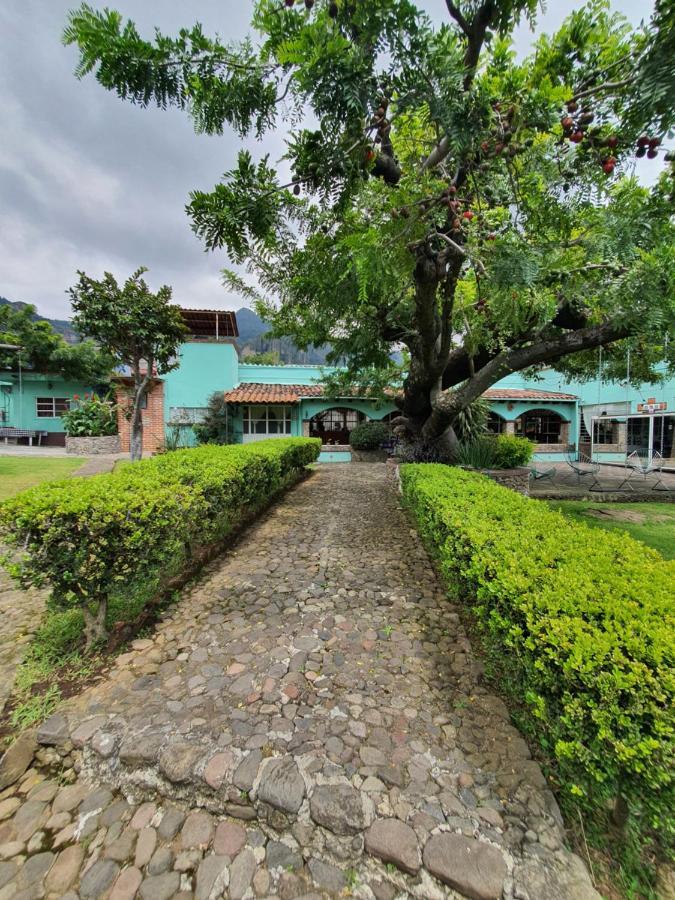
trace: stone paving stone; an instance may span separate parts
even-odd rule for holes
[[[229,857],[220,855],[212,855],[205,858],[201,863],[197,871],[195,896],[196,900],[208,900],[213,896],[221,896],[229,884]]]
[[[283,757],[268,762],[263,771],[258,789],[258,799],[271,805],[285,812],[297,813],[301,805],[305,792],[305,784],[296,764],[292,757]]]
[[[497,848],[482,842],[456,834],[442,833],[430,838],[424,849],[424,864],[428,870],[446,884],[460,891],[464,896],[477,900],[498,900],[502,897],[503,883],[507,873],[507,867],[503,856]]]
[[[240,825],[230,822],[222,822],[217,827],[213,841],[213,848],[215,853],[229,857],[232,861],[245,845],[247,838],[246,830]]]
[[[412,828],[399,820],[394,818],[376,820],[365,833],[365,847],[367,852],[387,863],[392,863],[401,869],[413,875],[417,873],[421,865],[419,847],[416,835]]]

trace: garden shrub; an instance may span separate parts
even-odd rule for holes
[[[501,434],[496,437],[494,464],[495,468],[506,469],[526,466],[530,463],[534,450],[535,446],[531,441],[526,438],[505,434]]]
[[[0,504],[0,540],[26,549],[23,559],[12,566],[13,573],[26,584],[51,586],[50,609],[60,611],[81,610],[87,647],[103,636],[110,604],[122,597],[150,598],[174,576],[189,568],[195,552],[221,541],[239,521],[264,504],[319,455],[320,443],[317,439],[283,438],[242,446],[205,446],[176,452],[126,465],[112,474],[43,484]]]
[[[673,845],[673,657],[675,650],[673,591],[675,565],[624,533],[598,534],[597,530],[572,522],[538,501],[521,496],[476,473],[434,464],[401,467],[402,491],[425,539],[437,556],[443,574],[468,598],[490,659],[497,658],[504,690],[512,694],[524,728],[538,741],[560,787],[563,802],[584,808],[589,822],[605,823],[608,807],[619,797],[631,810],[625,839],[660,843],[662,852]]]
[[[387,440],[391,434],[390,430],[387,424],[379,421],[371,421],[357,425],[350,433],[350,444],[355,450],[366,451],[375,450],[379,449],[383,441]]]
[[[111,400],[99,397],[96,393],[86,394],[81,398],[75,395],[72,400],[69,410],[63,414],[62,419],[66,434],[71,437],[93,437],[114,435],[118,432],[117,419],[117,407]]]
[[[467,441],[460,441],[454,452],[454,462],[460,465],[478,469],[507,469],[525,466],[530,462],[535,446],[528,439],[505,434],[495,435],[484,434]]]

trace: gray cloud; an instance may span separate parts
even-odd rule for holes
[[[189,117],[177,110],[140,109],[101,89],[92,77],[80,82],[72,75],[77,51],[61,46],[60,37],[69,10],[78,0],[3,0],[0,17],[0,296],[35,303],[44,314],[61,317],[70,314],[65,289],[74,282],[76,268],[95,275],[109,269],[122,279],[140,264],[150,267],[150,284],[171,283],[176,301],[184,305],[229,308],[243,305],[239,297],[226,295],[219,274],[227,260],[224,254],[206,254],[191,230],[183,208],[193,188],[210,189],[235,160],[241,141],[231,133],[218,138],[194,134]],[[247,33],[252,3],[241,0],[201,0],[189,3],[172,0],[109,0],[109,4],[137,22],[142,33],[151,34],[155,25],[168,34],[199,19],[208,34],[219,33],[222,38],[236,40]],[[578,2],[556,0],[542,17],[538,28],[551,31]],[[615,0],[614,6],[636,23],[651,11],[652,3],[643,3],[638,16],[633,0]],[[420,0],[420,5],[439,23],[447,19],[444,0]],[[521,54],[531,46],[532,35],[525,26],[517,33],[516,46]],[[270,148],[273,160],[283,153],[281,135]],[[254,154],[261,148],[250,140]]]

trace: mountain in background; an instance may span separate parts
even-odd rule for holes
[[[240,308],[236,313],[240,336],[237,341],[243,362],[252,353],[272,352],[277,353],[282,363],[311,364],[321,365],[326,363],[326,358],[330,347],[326,345],[318,348],[312,347],[306,351],[299,350],[290,338],[272,338],[266,337],[270,327],[252,310],[247,308]],[[47,321],[68,343],[76,343],[81,339],[69,320],[51,319],[36,312],[33,316],[34,320]],[[28,304],[18,301],[12,301],[0,296],[0,305],[8,305],[17,310],[25,308]]]
[[[69,343],[75,343],[79,342],[80,338],[78,334],[73,328],[71,323],[67,320],[53,319],[43,316],[36,312],[32,318],[36,321],[47,321],[57,333],[61,335]],[[23,309],[30,304],[19,301],[12,301],[0,296],[0,305],[8,305],[17,310]]]
[[[252,353],[274,352],[278,354],[281,363],[309,364],[321,365],[326,364],[327,355],[330,349],[329,345],[318,347],[311,346],[307,351],[300,350],[290,338],[272,338],[266,336],[270,328],[253,310],[246,308],[241,308],[235,312],[240,336],[237,341],[240,350],[242,361],[246,362],[246,356]]]

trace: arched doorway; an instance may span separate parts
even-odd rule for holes
[[[362,413],[353,409],[337,407],[325,410],[310,419],[310,436],[320,438],[323,444],[338,444],[345,445],[349,443],[349,436],[352,429],[358,424],[365,420],[366,416]]]

